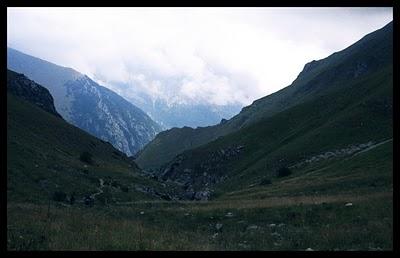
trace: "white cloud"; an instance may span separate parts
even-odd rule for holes
[[[195,9],[191,8],[8,8],[7,26],[8,45],[27,53],[72,68],[96,78],[112,89],[116,89],[121,94],[131,95],[138,91],[147,91],[155,97],[176,101],[187,101],[210,102],[216,104],[224,104],[237,101],[243,104],[249,104],[254,100],[288,85],[293,81],[306,63],[314,59],[320,59],[351,44],[366,34],[383,26],[392,19],[392,8],[199,8]],[[131,85],[123,89],[116,86],[116,81]]]

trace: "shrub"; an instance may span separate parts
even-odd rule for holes
[[[72,206],[75,202],[75,193],[72,193],[69,200],[69,202]]]
[[[93,164],[92,156],[93,155],[86,151],[84,152],[82,152],[80,156],[80,160],[83,162],[90,164]]]
[[[278,169],[277,173],[277,177],[285,177],[290,175],[291,173],[292,175],[292,171],[289,168],[285,167],[281,167],[283,168]]]
[[[267,178],[264,178],[260,183],[260,185],[268,185],[272,184],[272,183],[271,179]]]
[[[66,193],[65,193],[61,191],[57,191],[55,192],[54,192],[53,196],[53,200],[58,202],[62,202],[65,201],[67,196]]]

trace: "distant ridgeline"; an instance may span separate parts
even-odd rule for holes
[[[82,129],[103,140],[108,141],[114,146],[128,155],[133,155],[152,139],[162,128],[141,110],[114,92],[106,88],[99,85],[88,77],[72,69],[56,65],[32,56],[27,55],[11,48],[7,48],[7,67],[12,70],[24,74],[30,79],[40,84],[49,90],[54,99],[56,109],[66,121]]]

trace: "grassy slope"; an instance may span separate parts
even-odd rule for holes
[[[322,173],[315,171],[306,171],[300,176],[283,179],[272,186],[258,187],[249,191],[233,192],[213,201],[207,202],[181,202],[177,203],[165,202],[139,202],[132,205],[88,208],[80,207],[52,207],[51,216],[46,217],[46,206],[18,203],[8,203],[8,214],[16,219],[8,222],[8,249],[15,250],[178,250],[304,250],[308,248],[315,250],[389,250],[393,249],[392,165],[390,161],[393,144],[387,143],[376,148],[345,161],[336,162]],[[304,195],[303,191],[311,191],[313,195]],[[217,231],[216,224],[222,224],[222,228]],[[377,184],[363,183],[364,179]],[[344,206],[351,201],[352,206]],[[332,188],[330,182],[336,182]],[[316,193],[321,188],[324,192]],[[347,192],[341,193],[344,187]]]
[[[298,170],[291,176],[279,179],[274,179],[272,185],[247,187],[225,192],[216,199],[209,202],[180,202],[138,201],[129,205],[96,206],[92,208],[77,206],[66,207],[58,205],[52,206],[48,217],[46,205],[23,202],[8,202],[7,208],[8,218],[7,231],[7,245],[9,250],[254,250],[304,250],[308,248],[315,250],[391,250],[393,246],[393,224],[392,175],[393,145],[390,141],[373,149],[345,159],[336,159],[316,163]],[[222,229],[216,230],[216,224],[222,224]],[[354,205],[348,207],[344,205],[349,202]],[[226,215],[232,213],[231,218]]]
[[[68,194],[75,192],[77,198],[97,192],[100,178],[107,180],[114,180],[130,189],[127,193],[121,191],[116,188],[111,189],[113,197],[124,201],[140,199],[148,199],[149,197],[134,190],[133,185],[137,183],[160,188],[156,183],[138,175],[139,170],[133,162],[109,144],[94,137],[30,103],[20,99],[11,94],[7,94],[7,195],[8,201],[47,202],[49,194],[52,195],[54,191],[62,191]],[[79,160],[80,154],[86,150],[93,155],[94,165],[88,165]],[[40,187],[45,183],[48,187]]]
[[[229,176],[226,181],[215,187],[222,192],[239,189],[254,183],[258,183],[264,178],[273,178],[276,170],[281,166],[289,166],[315,155],[328,151],[344,148],[351,144],[365,143],[369,141],[377,142],[393,137],[392,104],[392,94],[393,86],[391,65],[377,72],[347,85],[346,89],[341,89],[294,107],[235,132],[203,146],[182,153],[184,160],[177,169],[181,171],[187,168],[193,169],[192,176],[200,178],[203,173],[201,165],[209,160],[212,154],[229,147],[241,145],[245,146],[244,150],[237,158],[218,162],[218,166],[214,166],[210,173]]]
[[[236,116],[231,119],[226,123],[215,126],[205,127],[195,129],[187,128],[175,128],[162,132],[139,153],[136,160],[139,166],[145,169],[156,169],[169,161],[183,151],[197,147],[212,141],[221,136],[229,134],[263,119],[267,118],[294,106],[309,101],[317,96],[325,95],[330,91],[337,90],[345,87],[354,80],[358,80],[361,77],[375,72],[385,66],[392,63],[393,33],[392,22],[383,28],[368,35],[348,48],[316,62],[315,67],[308,71],[303,71],[291,85],[275,93],[255,101],[252,105],[246,107]],[[353,75],[358,72],[361,65],[367,65],[368,69],[367,74],[359,74],[362,76],[355,78]]]

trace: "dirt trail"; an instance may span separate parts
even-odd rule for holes
[[[370,151],[370,150],[375,148],[390,141],[393,141],[393,138],[386,140],[375,144],[363,150],[356,153],[351,157],[353,157],[365,152]]]
[[[104,186],[104,181],[101,177],[99,180],[100,184],[100,187],[96,188],[98,189],[98,192],[95,193],[90,196],[92,199],[95,199],[97,195],[102,194],[103,192],[103,190],[102,190]]]
[[[355,153],[351,155],[340,160],[338,161],[341,162],[349,160],[362,153],[364,153],[373,149],[388,142],[393,140],[393,138],[389,139],[379,142],[365,149]],[[336,163],[329,165],[319,169],[315,170],[311,172],[307,173],[307,175],[312,175],[321,172],[321,171],[329,169],[329,168],[334,166],[338,164]],[[297,178],[293,178],[285,181],[290,181],[297,180]]]

